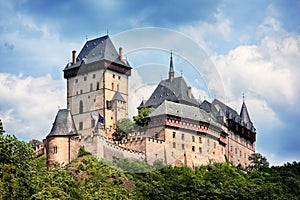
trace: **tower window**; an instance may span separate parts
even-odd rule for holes
[[[176,142],[173,142],[173,148],[176,148]]]
[[[200,136],[199,138],[199,142],[201,145],[202,141],[202,138]]]
[[[99,82],[97,82],[97,90],[99,90],[100,86]]]
[[[93,118],[91,121],[91,128],[94,128],[95,126],[95,120]]]
[[[83,112],[83,103],[82,99],[79,103],[79,114],[82,114]]]
[[[177,137],[176,136],[176,132],[173,132],[173,138]]]
[[[203,148],[199,147],[199,153],[202,154],[202,149]]]
[[[184,134],[181,134],[181,139],[184,140]]]
[[[112,90],[114,90],[114,83],[112,83]]]
[[[194,153],[195,149],[195,146],[192,146],[192,150]]]
[[[195,138],[196,137],[192,136],[192,142],[195,142]]]
[[[90,93],[93,89],[93,84],[91,82],[90,87]]]
[[[53,153],[56,154],[57,154],[57,146],[53,147]]]
[[[87,79],[86,75],[84,78],[84,81],[88,80]]]
[[[115,74],[113,74],[113,78],[115,78]]]
[[[83,128],[83,122],[79,122],[79,130],[82,130]]]
[[[118,78],[120,81],[121,77],[121,76],[119,76]]]
[[[93,74],[93,78],[96,78],[96,74]]]
[[[182,150],[186,149],[185,148],[184,144],[180,145],[182,146]]]
[[[117,91],[119,91],[119,84],[117,84]]]
[[[78,83],[78,79],[75,79],[75,83]]]

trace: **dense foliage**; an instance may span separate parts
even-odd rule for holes
[[[128,118],[124,118],[119,120],[118,120],[116,124],[116,129],[114,133],[112,135],[114,140],[117,141],[121,141],[122,139],[127,137],[128,133],[131,133],[135,131],[135,123],[129,119]]]
[[[185,166],[177,167],[163,166],[162,162],[155,162],[152,166],[143,161],[135,161],[131,162],[126,159],[116,159],[111,162],[98,161],[94,156],[88,155],[82,147],[80,156],[71,163],[64,169],[47,170],[45,156],[35,159],[31,146],[13,136],[0,134],[0,199],[300,199],[300,162],[288,163],[279,167],[265,167],[246,172],[228,163],[215,163],[193,169]]]

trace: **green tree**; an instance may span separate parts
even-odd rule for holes
[[[133,118],[136,124],[137,125],[141,127],[144,127],[148,125],[148,121],[147,118],[153,110],[153,108],[148,107],[144,107],[140,109],[137,116],[134,116]]]
[[[4,127],[3,129],[3,125],[1,119],[0,120],[0,136],[2,136],[5,132]]]
[[[117,141],[121,141],[122,139],[127,137],[128,133],[130,133],[134,132],[135,129],[134,122],[127,118],[123,118],[123,119],[118,120],[116,124],[116,129],[114,133],[112,135],[114,140]]]
[[[266,157],[263,156],[259,153],[254,153],[250,155],[248,159],[249,159],[250,163],[248,167],[247,168],[248,171],[254,171],[252,170],[262,171],[264,169],[269,167],[269,163],[266,158]]]

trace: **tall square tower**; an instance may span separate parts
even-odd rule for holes
[[[102,37],[87,41],[81,50],[78,56],[76,58],[76,51],[72,51],[72,62],[67,64],[64,70],[64,78],[67,79],[67,106],[71,111],[78,131],[82,136],[91,134],[99,120],[107,137],[111,138],[115,128],[117,120],[128,117],[128,78],[131,74],[131,66],[126,60],[122,58],[122,48],[120,47],[118,53],[108,35]]]

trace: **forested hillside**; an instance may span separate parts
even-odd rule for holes
[[[81,154],[81,156],[75,160],[64,169],[46,170],[46,157],[35,158],[33,151],[30,145],[12,136],[0,133],[0,199],[273,199],[300,199],[300,162],[287,163],[283,166],[275,167],[263,167],[247,172],[240,168],[232,166],[228,163],[216,163],[193,169],[185,166],[177,167],[163,166],[161,162],[156,162],[152,167],[145,162],[138,161],[130,162],[128,160],[116,159],[112,162],[98,161],[94,156]]]

